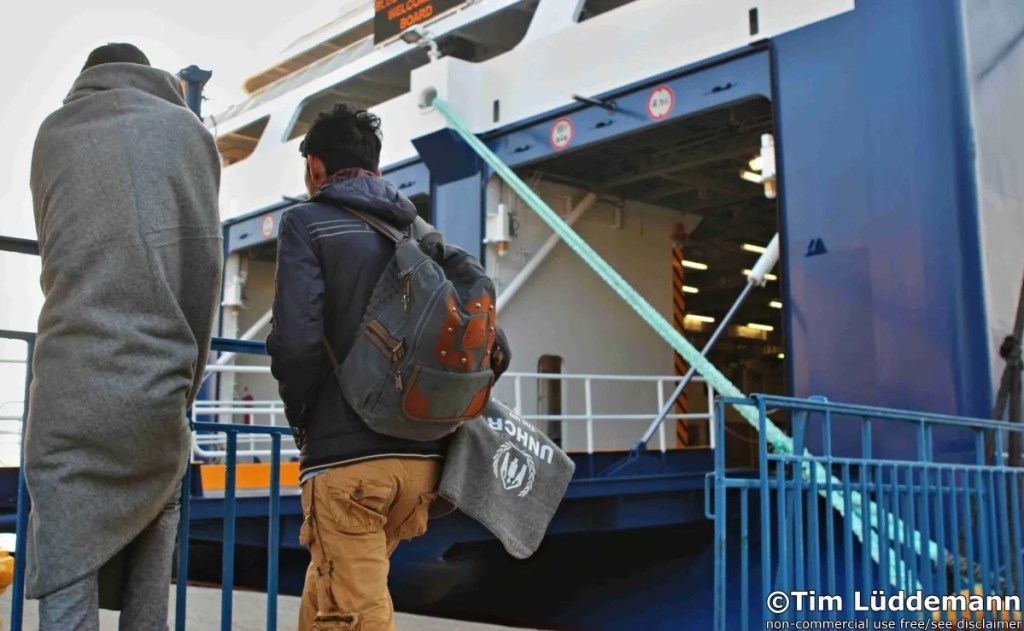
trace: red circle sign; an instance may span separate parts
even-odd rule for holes
[[[550,133],[550,144],[556,150],[560,150],[564,149],[570,145],[574,134],[574,127],[572,122],[567,116],[559,119],[552,125]]]
[[[261,227],[261,233],[264,238],[269,238],[272,236],[274,228],[274,219],[273,215],[266,215],[263,219]]]
[[[674,91],[667,85],[659,85],[652,90],[648,98],[647,109],[648,116],[655,121],[660,121],[664,120],[670,116],[674,109],[675,99]]]

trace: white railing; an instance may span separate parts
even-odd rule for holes
[[[599,449],[627,449],[640,438],[647,424],[656,417],[680,379],[676,376],[642,375],[511,373],[504,374],[495,390],[496,398],[511,403],[524,420],[534,423],[560,422],[564,430],[573,431],[578,424],[583,424],[586,438],[562,444],[571,450],[580,451],[573,443],[580,445],[587,454]],[[212,400],[195,402],[194,417],[215,417],[217,422],[279,426],[287,425],[282,402],[278,400]],[[714,431],[714,389],[698,377],[694,382],[703,383],[708,403],[701,411],[667,415],[658,432],[656,449],[667,451],[669,436],[664,425],[680,420],[708,422],[708,447],[713,448],[716,442]],[[195,434],[193,444],[194,455],[203,458],[221,458],[226,456],[224,434]],[[270,439],[266,435],[242,434],[239,438],[238,457],[243,458],[266,458],[270,456]],[[541,386],[553,381],[560,382],[561,413],[541,413]],[[269,375],[268,366],[222,366],[209,367],[211,371]],[[281,455],[286,458],[297,456],[298,451],[292,441],[287,440]],[[632,409],[624,409],[623,401],[631,401]],[[532,390],[534,394],[528,397],[527,390]]]
[[[0,403],[0,421],[20,421],[23,419],[24,403],[23,401],[5,401]]]
[[[509,402],[524,419],[532,423],[563,423],[563,429],[571,431],[580,423],[586,432],[583,441],[568,441],[567,448],[578,451],[573,443],[582,443],[584,452],[593,453],[599,448],[600,433],[615,429],[615,435],[604,440],[604,449],[626,449],[639,438],[646,424],[655,418],[678,382],[678,376],[639,375],[524,373],[509,372],[504,375],[495,390],[497,399]],[[213,419],[223,423],[286,426],[283,402],[275,400],[200,400],[194,404],[193,418]],[[668,449],[669,434],[665,427],[677,420],[708,422],[708,447],[714,448],[717,439],[714,433],[714,389],[704,382],[708,405],[700,411],[667,415],[656,435],[656,448],[663,452]],[[0,452],[20,443],[23,401],[0,402]],[[226,456],[226,437],[221,433],[196,433],[193,437],[193,456],[205,459],[219,459]],[[239,438],[238,458],[249,459],[270,458],[271,439],[265,434],[241,434]],[[541,385],[552,381],[560,382],[562,409],[560,414],[540,413]],[[269,366],[209,366],[210,372],[232,372],[242,374],[269,374]],[[300,454],[293,441],[286,438],[281,457],[292,458]],[[627,410],[613,404],[624,399],[635,401],[645,399],[645,405]],[[629,389],[627,397],[616,397],[616,390]],[[6,461],[18,455],[1,453],[0,459]],[[649,387],[649,392],[642,396],[637,389]],[[605,395],[595,397],[595,391]]]
[[[286,426],[283,403],[279,400],[246,401],[242,400],[203,400],[195,402],[192,412],[194,420],[203,420],[203,417],[216,416],[217,422],[226,423],[278,426]],[[217,433],[210,434],[193,432],[193,453],[196,457],[209,458],[222,458],[227,456],[225,435]],[[237,454],[239,458],[254,458],[269,457],[271,453],[271,437],[265,434],[247,434],[241,433],[238,439],[239,444]],[[281,454],[283,458],[294,457],[300,453],[292,438],[283,442]],[[269,368],[261,367],[237,367],[242,369],[263,368],[262,372],[269,372]],[[220,369],[235,367],[227,366],[219,366]],[[258,372],[249,370],[239,372]]]
[[[514,408],[524,419],[533,423],[543,421],[568,422],[584,422],[586,429],[586,453],[595,452],[595,421],[640,421],[651,422],[665,405],[667,394],[674,390],[679,381],[679,376],[539,373],[509,373],[503,375],[496,394],[500,400],[501,386],[511,381],[513,385]],[[612,387],[627,384],[654,384],[655,390],[650,400],[652,405],[637,412],[595,412],[594,383]],[[561,381],[563,409],[562,413],[553,415],[524,412],[523,380],[532,380],[536,382]],[[713,448],[715,443],[714,428],[714,389],[699,376],[692,381],[704,383],[708,402],[707,411],[694,413],[668,414],[658,430],[658,448],[663,452],[667,450],[665,424],[670,421],[683,420],[702,420],[708,422],[709,434],[709,447]],[[642,435],[644,426],[636,422],[637,433],[629,438],[630,444],[615,446],[625,450]],[[566,405],[582,385],[582,405],[577,396],[574,405]],[[582,407],[582,413],[568,413],[570,407]]]

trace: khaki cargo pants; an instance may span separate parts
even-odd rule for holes
[[[303,523],[299,541],[309,549],[312,559],[306,575],[299,617],[298,631],[394,631],[393,606],[387,584],[390,556],[401,540],[410,539],[426,533],[429,507],[436,495],[443,461],[435,459],[387,458],[336,467],[303,483],[302,488]]]

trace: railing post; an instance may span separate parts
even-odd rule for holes
[[[657,382],[658,398],[658,409],[660,410],[664,404],[664,381],[662,378],[658,378]],[[661,423],[659,426],[659,435],[660,451],[664,454],[666,451],[666,447],[665,424]]]
[[[587,450],[588,454],[594,454],[593,413],[592,390],[592,383],[590,377],[585,378],[585,408],[587,439]]]
[[[268,533],[267,602],[267,631],[276,631],[279,571],[278,567],[280,539],[280,478],[281,456],[281,434],[275,433],[271,435],[272,443],[272,450],[269,498],[270,506]]]
[[[727,627],[726,590],[726,552],[727,548],[726,533],[726,517],[727,509],[726,505],[725,470],[724,445],[722,449],[716,449],[713,454],[714,460],[715,501],[714,518],[714,593],[713,597],[714,609],[714,622],[716,631],[725,631]]]
[[[227,430],[227,453],[225,475],[224,521],[222,579],[222,598],[221,627],[222,631],[231,631],[232,627],[235,537],[236,495],[237,433],[232,430]]]
[[[718,417],[719,413],[724,413],[724,408],[720,408],[715,405],[715,390],[710,382],[706,382],[706,386],[708,403],[708,408],[710,416],[708,423],[709,429],[709,447],[716,450],[717,444]]]
[[[587,440],[587,449],[590,467],[590,473],[592,477],[595,474],[594,469],[594,438],[593,419],[592,384],[591,379],[588,375],[584,380],[585,390],[585,404]]]
[[[26,564],[26,548],[30,499],[27,488],[24,465],[24,441],[29,415],[29,401],[30,387],[33,375],[34,340],[27,340],[27,351],[20,456],[18,482],[14,579],[12,589],[12,601],[11,630],[21,631],[23,623],[25,586],[24,579]]]
[[[175,606],[175,631],[185,631],[186,627],[187,597],[187,587],[189,556],[190,510],[191,490],[191,456],[186,461],[186,469],[183,478],[180,499],[178,534],[178,565]]]

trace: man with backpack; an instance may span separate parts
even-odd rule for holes
[[[378,164],[381,147],[380,122],[375,115],[340,104],[318,116],[299,148],[305,159],[305,181],[310,200],[287,211],[280,227],[273,328],[266,341],[287,417],[301,450],[300,469],[304,521],[299,538],[312,554],[300,608],[299,630],[385,631],[394,629],[393,607],[387,586],[388,558],[400,541],[424,534],[430,506],[435,499],[447,442],[443,434],[453,432],[460,421],[476,415],[489,398],[490,386],[508,364],[508,351],[500,331],[494,324],[493,300],[471,298],[467,307],[453,288],[447,298],[456,324],[441,323],[458,340],[452,342],[452,355],[431,337],[429,354],[453,366],[448,373],[415,358],[419,336],[401,336],[383,315],[369,323],[365,319],[393,297],[399,313],[429,324],[431,314],[420,299],[422,265],[393,274],[403,246],[430,251],[440,271],[446,261],[457,261],[459,271],[472,271],[493,297],[493,286],[473,257],[442,242],[424,221],[418,220],[414,205],[380,175]],[[423,428],[443,428],[413,440],[383,433],[368,412],[393,399],[400,393],[405,417],[432,413],[451,423],[421,423]],[[358,393],[361,374],[379,368],[388,376],[380,392]],[[451,395],[438,401],[429,394],[457,392],[459,383],[470,384],[465,404],[452,414]],[[397,290],[381,289],[390,278]],[[358,386],[342,388],[338,381]],[[371,348],[374,356],[360,353]]]

